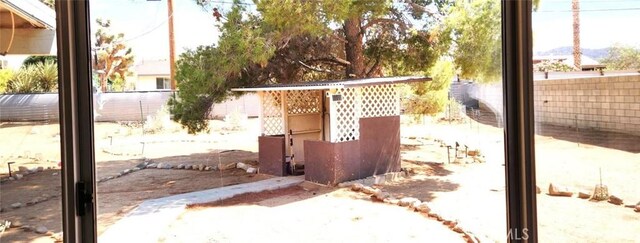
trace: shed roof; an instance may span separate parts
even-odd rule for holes
[[[342,88],[346,88],[367,86],[387,84],[431,81],[431,78],[422,76],[406,76],[404,77],[385,77],[373,78],[355,79],[337,80],[319,81],[285,84],[270,84],[251,87],[234,88],[232,91],[247,91],[251,92],[260,91],[285,90],[322,90]]]

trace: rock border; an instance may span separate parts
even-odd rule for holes
[[[591,193],[583,191],[577,191],[577,193],[574,193],[575,190],[570,189],[566,187],[560,186],[556,184],[550,183],[549,186],[548,193],[545,195],[553,197],[558,197],[579,198],[577,199],[587,200],[591,202],[597,202],[606,201],[611,204],[617,206],[622,206],[630,208],[636,212],[640,213],[640,201],[635,205],[624,205],[624,200],[614,195],[609,195],[606,199],[602,200],[598,200],[594,199],[594,195]],[[541,194],[540,187],[536,186],[537,190],[537,194]],[[577,195],[576,197],[573,195]]]
[[[35,226],[29,225],[24,225],[18,220],[14,221],[5,221],[5,225],[6,225],[10,226],[4,229],[7,231],[10,229],[19,229],[24,231],[25,232],[32,232],[35,234],[46,235],[51,237],[54,241],[55,242],[63,242],[63,232],[54,233],[54,232],[50,230],[46,227],[42,225]]]
[[[223,171],[237,168],[245,170],[248,174],[255,174],[259,173],[259,168],[257,167],[250,166],[242,162],[229,163],[229,164],[222,166],[218,165],[214,166],[210,166],[203,164],[180,164],[176,166],[172,165],[168,163],[158,162],[157,163],[150,159],[145,159],[145,161],[140,163],[133,167],[122,171],[115,175],[104,177],[96,181],[100,183],[111,180],[136,172],[146,169],[165,169],[182,170],[205,171]]]
[[[171,140],[153,140],[141,142],[139,143],[146,144],[150,144],[173,143],[209,143],[209,144],[213,143],[217,143],[220,141],[212,140],[207,140],[185,139],[173,139]],[[101,151],[107,154],[113,155],[116,156],[142,156],[142,153],[132,153],[116,152],[113,150],[113,146],[109,145],[111,146],[101,147]],[[128,143],[125,143],[121,145],[127,145]],[[137,143],[129,143],[131,144],[139,144]]]
[[[18,170],[14,171],[12,171],[12,176],[10,177],[6,177],[0,178],[0,183],[4,183],[10,181],[15,181],[23,179],[25,176],[34,174],[42,172],[45,170],[60,169],[53,166],[40,166],[29,168],[25,166],[18,166]]]
[[[356,182],[347,186],[351,191],[369,195],[373,202],[378,202],[405,207],[428,218],[437,220],[454,232],[460,234],[465,241],[469,243],[479,243],[480,239],[469,231],[465,230],[459,225],[457,220],[445,219],[439,214],[431,210],[427,202],[423,202],[419,199],[410,197],[396,198],[390,194],[381,190],[381,189],[368,186]]]
[[[45,193],[40,196],[38,196],[27,202],[15,202],[11,204],[10,203],[10,207],[4,207],[0,208],[0,212],[6,212],[14,210],[19,210],[17,209],[29,207],[49,200],[61,196],[61,194],[50,195]]]

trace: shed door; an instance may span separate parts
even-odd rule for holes
[[[310,91],[287,91],[287,126],[286,133],[292,132],[288,137],[293,141],[293,146],[289,146],[287,142],[287,154],[291,156],[292,152],[295,156],[295,162],[299,164],[303,164],[304,156],[304,150],[303,146],[305,140],[322,140],[323,131],[322,126],[322,91],[317,90]]]

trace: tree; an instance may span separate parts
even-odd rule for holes
[[[221,14],[216,7],[214,11],[223,22],[219,29],[221,35],[218,44],[185,52],[177,62],[176,78],[180,92],[170,103],[171,111],[175,119],[193,132],[207,130],[206,118],[212,104],[223,100],[230,94],[228,90],[233,87],[270,83],[286,83],[313,80],[355,78],[416,74],[424,74],[446,49],[438,44],[438,38],[432,34],[433,26],[442,19],[442,15],[450,3],[446,0],[363,1],[332,0],[292,1],[254,0],[257,12],[248,11],[243,7],[247,4],[236,0],[228,13]],[[210,1],[196,1],[206,9],[213,9]]]
[[[419,83],[415,85],[412,96],[404,100],[403,105],[405,108],[405,112],[411,114],[435,114],[443,111],[448,101],[448,93],[451,82],[453,80],[455,68],[453,63],[449,60],[442,58],[436,62],[434,66],[430,68],[429,73],[433,80],[432,82]]]
[[[459,72],[461,78],[473,80],[482,83],[497,82],[501,80],[502,53],[501,18],[501,5],[500,0],[474,0],[470,1],[457,1],[447,14],[442,29],[439,35],[442,42],[450,42],[455,67]],[[534,0],[532,3],[533,11],[537,10],[540,5],[540,0]]]
[[[24,60],[22,65],[23,67],[31,65],[38,63],[44,63],[48,61],[50,61],[56,64],[57,64],[57,57],[55,56],[29,56]]]
[[[477,0],[472,2],[464,1],[458,1],[449,14],[445,22],[443,33],[444,36],[450,36],[453,47],[453,56],[455,65],[460,71],[460,78],[469,79],[484,83],[499,81],[501,76],[501,62],[502,58],[501,45],[501,25],[500,2],[497,0]]]
[[[112,34],[110,28],[111,24],[110,20],[97,19],[96,21],[99,27],[95,35],[95,51],[96,53],[94,57],[93,69],[99,73],[99,82],[102,92],[107,92],[109,81],[113,82],[116,80],[120,80],[125,81],[125,77],[130,73],[129,69],[133,66],[134,58],[131,48],[125,46],[124,33]]]
[[[566,72],[574,70],[574,67],[557,60],[545,60],[537,64],[534,64],[534,71],[547,72]]]
[[[573,27],[573,47],[574,65],[575,69],[580,70],[582,70],[581,62],[581,58],[582,54],[580,46],[580,20],[579,16],[580,10],[579,0],[572,0],[572,5]]]
[[[615,44],[609,48],[607,56],[602,59],[601,63],[606,65],[606,68],[610,70],[626,70],[633,69],[640,70],[640,49],[630,46],[619,44]]]

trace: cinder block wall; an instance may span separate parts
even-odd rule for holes
[[[621,132],[626,133],[640,135],[640,74],[626,75],[545,80],[536,80],[534,88],[535,110],[536,122],[587,129]]]

